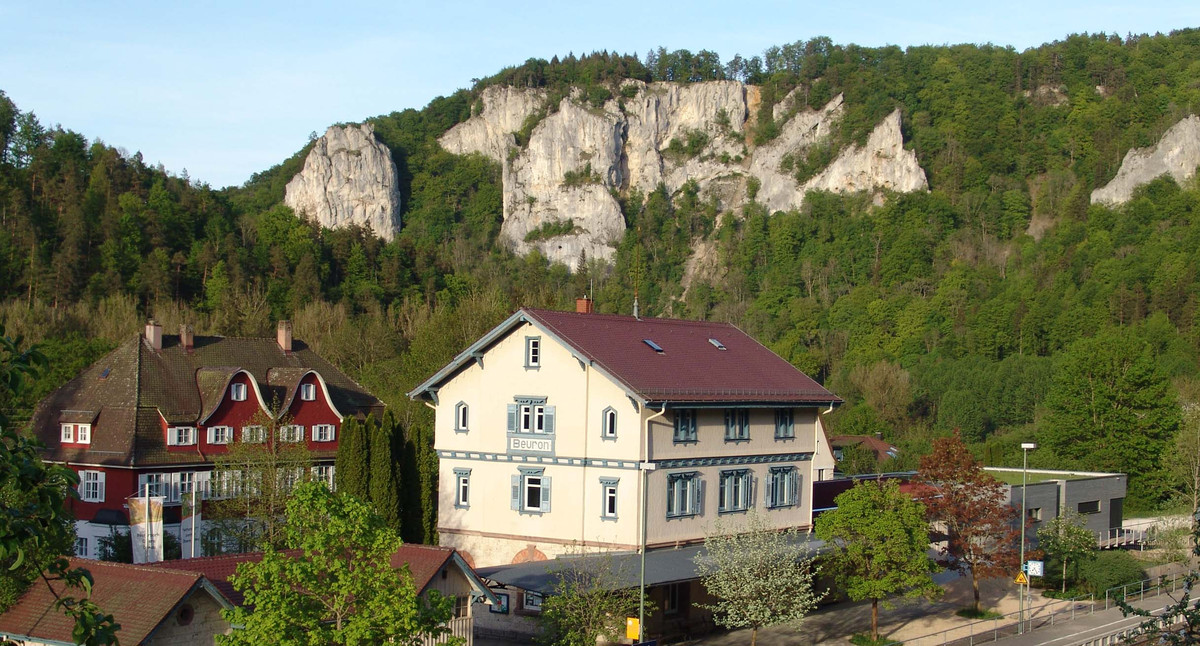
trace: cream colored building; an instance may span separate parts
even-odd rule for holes
[[[773,526],[808,528],[812,523],[811,482],[832,477],[834,461],[819,417],[841,400],[734,326],[716,323],[521,309],[472,345],[409,395],[436,409],[435,446],[440,462],[438,529],[442,544],[463,551],[477,568],[551,558],[568,552],[637,549],[642,541],[644,504],[646,546],[650,549],[699,542],[716,519],[728,517],[732,524],[749,509],[758,510]]]

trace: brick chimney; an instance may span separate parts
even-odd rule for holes
[[[282,351],[286,354],[292,352],[292,326],[289,320],[280,320],[277,326],[277,342]]]
[[[145,329],[145,337],[147,342],[154,351],[161,351],[162,347],[162,333],[163,329],[161,325],[151,318],[147,323]]]
[[[180,344],[184,351],[190,353],[194,350],[194,328],[189,324],[184,323],[180,325],[179,338],[180,336]]]
[[[576,313],[589,314],[594,312],[594,302],[590,297],[584,296],[576,299]]]

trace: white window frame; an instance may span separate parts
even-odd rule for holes
[[[247,443],[263,443],[266,439],[266,430],[264,426],[260,425],[247,425],[242,427],[242,442]]]
[[[300,384],[300,399],[303,401],[315,401],[316,397],[316,384],[311,383]]]
[[[222,426],[212,426],[207,428],[207,443],[214,445],[223,445],[228,444],[233,441],[233,427],[221,425]]]
[[[667,479],[667,490],[666,513],[667,518],[681,518],[699,515],[702,508],[701,494],[702,486],[702,481],[697,471],[684,473],[668,474]]]
[[[106,477],[105,472],[97,470],[80,470],[79,475],[80,480],[78,490],[81,502],[102,503],[105,501],[105,483]]]
[[[469,406],[464,402],[459,401],[455,407],[455,415],[454,430],[457,432],[469,432]]]
[[[767,491],[765,503],[768,509],[777,509],[794,507],[800,503],[799,490],[799,470],[793,466],[785,467],[771,467],[768,473]]]
[[[143,473],[138,475],[138,486],[135,494],[140,497],[144,496],[165,497],[166,492],[165,490],[169,482],[167,474],[160,472],[153,472],[149,473]]]
[[[293,443],[298,443],[304,441],[304,426],[295,424],[280,425],[279,436],[280,442]]]
[[[601,490],[601,518],[604,520],[617,520],[619,503],[618,491],[619,479],[615,478],[600,478]]]
[[[542,355],[540,342],[541,340],[540,336],[527,336],[525,339],[525,369],[537,369],[541,367],[541,357]]]
[[[719,473],[718,513],[734,513],[747,511],[752,505],[752,475],[749,469],[724,470]]]
[[[196,444],[196,428],[192,426],[173,426],[167,428],[167,446],[192,446]]]
[[[311,467],[311,473],[314,481],[324,482],[332,492],[335,488],[336,484],[335,477],[335,465],[324,464]]]
[[[75,442],[81,444],[90,444],[91,424],[75,424],[76,437]]]
[[[74,443],[74,428],[75,430],[74,424],[63,423],[61,426],[61,442],[68,443]]]
[[[454,499],[454,507],[461,509],[468,509],[470,505],[470,481],[471,469],[461,468],[454,468],[453,472],[455,480]]]
[[[552,478],[546,475],[545,468],[520,467],[517,475],[512,476],[512,508],[522,514],[543,514],[551,511]],[[536,489],[539,505],[530,505],[531,496]]]
[[[83,558],[91,558],[89,542],[87,537],[77,537],[75,544],[75,556]]]
[[[602,439],[613,440],[617,439],[617,411],[611,407],[607,407],[602,411],[601,430],[601,435]]]
[[[247,386],[243,383],[233,383],[230,387],[230,392],[231,400],[238,402],[245,401],[247,396]]]
[[[332,424],[316,424],[311,427],[311,433],[312,441],[317,442],[333,442],[336,438],[336,427]]]

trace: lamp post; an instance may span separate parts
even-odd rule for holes
[[[1023,452],[1022,487],[1021,512],[1019,520],[1020,534],[1020,559],[1021,573],[1025,571],[1026,505],[1027,473],[1028,463],[1028,452],[1037,448],[1036,443],[1026,442],[1019,445]],[[1025,610],[1025,589],[1028,583],[1024,584],[1018,584],[1019,606],[1018,634],[1022,634],[1024,630]]]

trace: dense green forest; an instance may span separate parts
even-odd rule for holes
[[[655,50],[643,58],[605,53],[524,62],[424,107],[370,118],[400,168],[403,231],[389,244],[363,230],[322,230],[281,206],[285,184],[302,166],[308,147],[238,187],[219,190],[143,163],[142,157],[60,127],[48,128],[0,92],[0,317],[7,331],[41,343],[52,364],[18,414],[153,316],[172,329],[185,321],[202,333],[268,335],[275,319],[290,318],[302,338],[386,400],[418,454],[406,461],[426,496],[405,509],[405,539],[433,539],[431,413],[402,395],[519,305],[568,308],[575,297],[593,289],[599,311],[630,313],[635,286],[644,314],[733,321],[847,400],[827,421],[834,433],[880,433],[903,449],[892,469],[912,468],[933,439],[957,427],[988,464],[1020,464],[1019,442],[1034,439],[1043,446],[1030,456],[1032,466],[1124,470],[1131,474],[1130,509],[1147,510],[1170,505],[1187,486],[1166,460],[1173,444],[1199,431],[1182,420],[1180,404],[1198,400],[1200,187],[1157,180],[1121,209],[1088,205],[1090,191],[1113,177],[1127,149],[1153,144],[1169,126],[1200,108],[1200,30],[1150,36],[1077,35],[1027,51],[977,45],[865,48],[817,38],[722,62],[714,53]],[[495,244],[501,218],[500,167],[482,156],[454,156],[439,148],[436,137],[478,111],[482,89],[499,84],[545,88],[553,99],[578,86],[594,105],[616,95],[622,78],[687,82],[732,78],[763,87],[753,142],[767,142],[779,132],[770,108],[794,88],[812,108],[844,92],[846,113],[829,149],[863,138],[886,113],[902,109],[906,139],[929,177],[930,193],[894,196],[878,207],[867,196],[812,194],[799,211],[768,213],[749,190],[745,204],[722,208],[689,184],[673,196],[662,189],[619,196],[629,229],[611,265],[594,261],[569,269],[536,255],[518,258]],[[701,238],[717,249],[718,272],[683,289],[684,264]],[[799,174],[821,160],[793,160]]]

